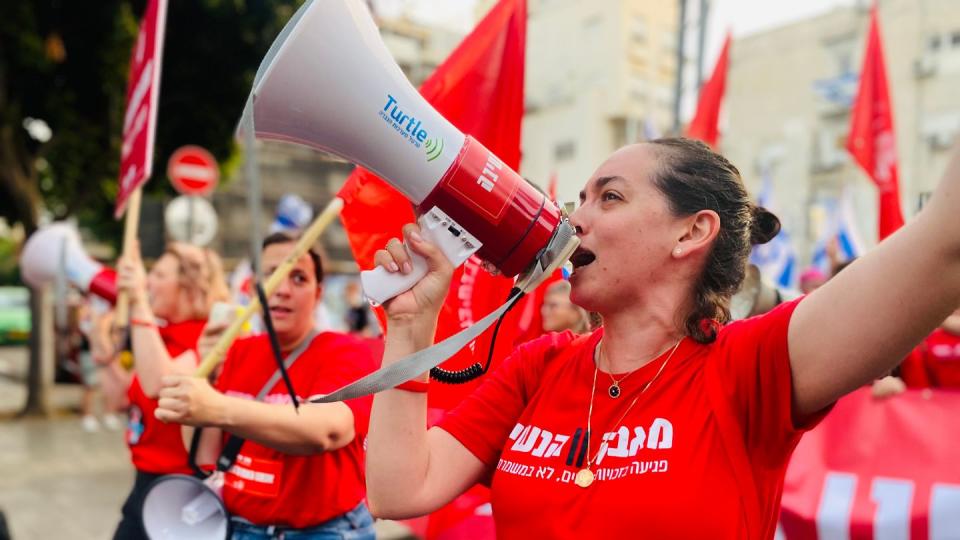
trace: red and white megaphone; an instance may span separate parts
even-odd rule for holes
[[[68,282],[83,292],[94,294],[114,304],[117,295],[116,278],[114,270],[101,264],[90,257],[83,248],[79,235],[74,227],[66,223],[58,222],[39,229],[27,239],[20,257],[20,267],[21,275],[25,282],[33,287],[40,287],[54,282],[60,269],[61,261]]]
[[[456,266],[474,253],[497,266],[506,276],[516,276],[538,259],[541,263],[560,252],[575,236],[572,228],[552,202],[472,137],[464,135],[423,99],[391,57],[363,0],[310,0],[298,10],[275,41],[260,66],[253,86],[253,117],[256,137],[294,142],[333,153],[376,172],[421,209],[420,226]],[[380,268],[360,274],[366,297],[380,303],[408,289],[426,273],[426,264],[415,256],[414,271],[409,275],[389,274]]]
[[[144,529],[150,540],[226,540],[230,534],[230,526],[229,515],[220,495],[222,487],[222,474],[218,472],[203,480],[188,475],[176,474],[163,476],[154,481],[144,498],[141,509],[141,516]]]

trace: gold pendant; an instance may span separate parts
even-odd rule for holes
[[[585,468],[578,471],[575,476],[575,484],[582,488],[586,488],[590,486],[594,481],[595,477],[593,472],[589,468]]]
[[[621,390],[618,383],[614,382],[608,389],[608,395],[612,398],[617,399],[621,394]]]

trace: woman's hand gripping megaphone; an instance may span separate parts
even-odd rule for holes
[[[395,260],[393,264],[400,264],[397,271],[387,264],[371,270],[361,272],[361,283],[365,297],[376,305],[383,304],[392,298],[412,288],[427,275],[430,269],[427,260],[417,252],[404,248],[397,239],[387,244],[387,252],[403,258],[403,262],[409,265],[408,270]],[[481,242],[454,221],[436,206],[418,218],[416,230],[419,235],[440,250],[440,254],[455,267],[459,266],[482,247]],[[405,236],[408,229],[404,228]]]
[[[437,244],[425,238],[419,225],[410,223],[403,227],[404,243],[395,238],[389,241],[383,249],[376,252],[374,258],[378,270],[389,278],[416,279],[412,287],[388,300],[384,304],[384,309],[391,322],[403,322],[436,321],[450,287],[454,266],[448,257]],[[415,265],[423,269],[418,273]]]

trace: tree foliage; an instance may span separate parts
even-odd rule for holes
[[[98,0],[94,3],[63,0],[25,0],[0,3],[0,216],[31,231],[36,226],[41,208],[57,219],[73,215],[105,241],[118,242],[122,225],[112,219],[120,151],[120,140],[129,58],[146,0]],[[261,0],[169,0],[163,62],[154,167],[146,194],[173,193],[164,173],[168,156],[183,144],[197,144],[210,150],[223,165],[235,151],[233,133],[258,65],[270,44],[301,1]],[[23,124],[26,118],[41,119],[52,129],[52,137],[45,144],[31,138]]]

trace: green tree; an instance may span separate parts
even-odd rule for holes
[[[95,2],[52,0],[24,0],[0,3],[0,216],[12,223],[21,223],[29,235],[37,226],[41,211],[49,212],[56,220],[72,215],[104,241],[119,245],[122,224],[112,219],[119,163],[119,150],[129,57],[146,0],[99,0]],[[195,143],[210,150],[221,164],[228,163],[236,148],[232,136],[259,62],[276,35],[302,1],[292,0],[169,0],[153,175],[144,194],[173,193],[163,174],[168,157],[178,146]],[[50,139],[32,137],[26,128],[30,119],[41,120],[50,127]]]

